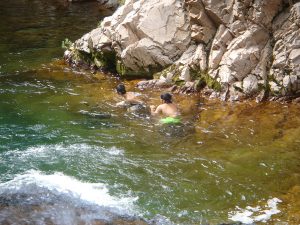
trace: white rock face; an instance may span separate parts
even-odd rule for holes
[[[201,73],[220,83],[223,93],[213,95],[232,100],[241,99],[245,97],[258,95],[264,87],[266,91],[271,89],[270,95],[283,95],[300,93],[300,3],[285,0],[181,0],[127,0],[124,6],[120,7],[112,16],[104,19],[100,27],[85,35],[74,44],[75,49],[90,54],[96,51],[113,51],[125,67],[132,71],[145,71],[149,73],[158,70],[167,69],[156,76],[157,80],[149,82],[149,86],[162,85],[172,85],[172,81],[177,80],[188,82],[189,88]],[[147,86],[147,82],[143,82],[143,87]]]
[[[241,35],[231,41],[229,45],[227,46],[227,50],[224,54],[219,64],[218,73],[222,83],[231,83],[235,81],[241,81],[255,68],[259,61],[261,56],[261,52],[265,46],[269,38],[269,36],[267,32],[259,27],[260,26],[253,25],[246,31]]]
[[[243,89],[246,95],[250,95],[257,92],[258,90],[258,80],[255,75],[250,75],[246,77],[243,81]]]
[[[90,53],[91,53],[91,51],[89,47],[89,43],[88,42],[90,38],[90,33],[86,34],[79,40],[75,42],[75,45],[76,49],[77,49],[83,52]]]
[[[274,60],[271,69],[270,73],[276,78],[277,83],[281,85],[280,89],[282,94],[289,94],[300,90],[300,3],[296,3],[290,10],[286,10],[277,17],[273,24],[274,36],[275,44],[273,50],[273,56]],[[273,90],[274,92],[277,91],[277,87]]]
[[[191,35],[192,39],[198,42],[200,42],[209,43],[210,41],[213,37],[217,29],[213,21],[211,20],[207,14],[205,7],[201,1],[195,0],[187,0],[186,3],[189,7],[189,14],[191,26],[191,31],[192,31]]]
[[[175,65],[179,65],[177,66],[183,65],[191,67],[194,67],[199,70],[204,71],[207,69],[207,57],[204,45],[203,44],[200,44],[196,45],[191,45],[182,55],[175,63]]]
[[[173,63],[177,59],[181,56],[184,51],[188,48],[191,38],[191,33],[189,27],[189,20],[183,6],[183,2],[178,0],[142,0],[138,1],[132,0],[128,0],[125,5],[119,8],[113,16],[106,18],[102,23],[101,37],[103,36],[106,38],[98,38],[98,41],[93,41],[95,48],[99,50],[103,47],[103,43],[107,43],[107,40],[110,40],[112,48],[116,51],[117,55],[122,61],[125,66],[130,69],[135,71],[158,67],[162,68]]]
[[[213,74],[213,69],[214,70],[218,68],[224,54],[227,50],[227,48],[230,43],[234,37],[230,30],[223,25],[220,25],[218,30],[212,43],[212,45],[209,57],[209,62],[208,66],[212,71],[211,71]]]

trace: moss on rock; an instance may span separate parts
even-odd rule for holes
[[[109,70],[113,72],[115,72],[116,64],[116,55],[114,51],[103,51],[99,52],[96,52],[92,54],[93,61],[98,68],[103,68]]]
[[[192,68],[190,68],[190,73],[191,81],[195,82],[195,89],[200,90],[207,86],[212,89],[218,92],[222,91],[221,90],[221,84],[215,79],[210,76],[209,75],[207,71],[203,71]],[[186,82],[180,78],[183,66],[180,66],[173,64],[162,71],[154,74],[153,77],[156,79],[160,79],[161,76],[165,77],[163,78],[168,78],[169,73],[171,75],[172,83],[180,87],[185,85]]]
[[[124,65],[124,63],[119,59],[117,59],[116,62],[116,70],[119,75],[125,78],[153,78],[153,74],[155,74],[158,70],[162,70],[161,69],[157,68],[149,68],[146,70],[140,70],[134,71]]]
[[[197,89],[199,89],[199,90],[205,87],[206,86],[218,92],[221,92],[222,87],[221,86],[220,82],[219,82],[215,79],[210,76],[207,71],[203,71],[197,70],[192,69],[191,72],[191,78],[197,82]]]
[[[90,66],[92,62],[92,59],[91,54],[82,51],[76,50],[78,49],[73,49],[70,54],[69,63],[71,63],[75,66],[80,66],[78,67],[85,66]]]

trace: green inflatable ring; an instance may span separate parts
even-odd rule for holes
[[[160,120],[160,122],[164,124],[177,124],[181,122],[180,118],[174,117],[167,117]]]

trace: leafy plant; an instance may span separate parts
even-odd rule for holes
[[[102,18],[101,21],[100,19],[97,25],[98,28],[102,27],[101,26],[102,21],[103,22]]]
[[[70,49],[70,47],[71,47],[73,43],[67,38],[64,38],[66,39],[62,41],[62,43],[61,47],[64,49]]]
[[[124,5],[126,0],[118,0],[119,5]]]

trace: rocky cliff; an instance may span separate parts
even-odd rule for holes
[[[73,66],[85,66],[115,70],[122,76],[149,77],[154,79],[138,83],[140,87],[170,87],[174,90],[186,92],[203,90],[207,94],[226,100],[241,100],[245,98],[254,97],[259,101],[269,97],[288,96],[296,97],[300,95],[300,2],[289,0],[157,0],[127,0],[113,15],[104,19],[100,26],[73,43],[65,53],[65,60]]]

